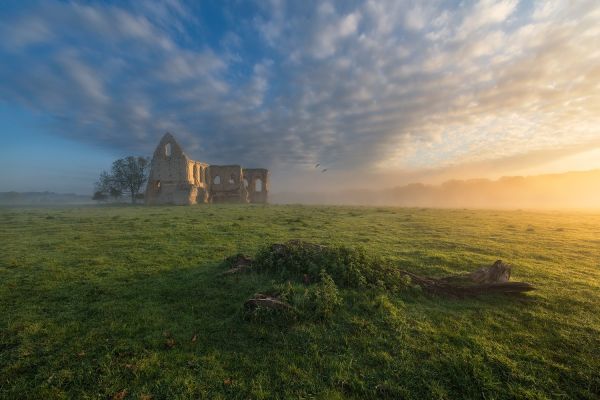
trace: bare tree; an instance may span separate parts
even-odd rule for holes
[[[114,198],[117,198],[124,194],[129,194],[132,204],[136,204],[136,200],[142,196],[140,192],[147,181],[150,163],[150,158],[129,156],[125,158],[114,161],[112,165],[110,173],[103,171],[96,185],[96,191],[102,193],[107,194]]]

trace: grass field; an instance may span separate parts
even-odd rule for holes
[[[597,398],[600,394],[600,213],[457,210],[340,207],[211,205],[192,207],[117,207],[0,209],[0,398],[15,399],[94,398],[160,399],[183,398],[398,398],[422,399]],[[273,284],[273,276],[253,273],[223,278],[223,258],[239,252],[253,255],[263,245],[294,238],[360,248],[413,272],[435,276],[475,270],[500,258],[514,266],[512,279],[530,282],[539,289],[521,299],[497,297],[461,300],[429,296],[414,288],[392,293],[379,289],[339,289],[344,303],[328,321],[300,321],[286,325],[244,319],[242,303],[253,294]]]

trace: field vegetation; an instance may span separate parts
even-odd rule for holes
[[[188,207],[127,207],[3,208],[0,212],[0,398],[23,399],[321,398],[498,399],[599,398],[600,386],[600,212],[550,212],[348,207],[211,205]],[[499,258],[513,265],[513,279],[532,283],[538,289],[521,297],[448,298],[427,294],[407,281],[392,279],[394,266],[419,274],[440,277],[489,265]],[[304,259],[282,270],[270,261],[267,246],[292,239],[326,245],[335,250],[325,259]],[[255,294],[275,291],[295,307],[293,315],[276,315],[266,310],[249,312],[242,305]],[[261,261],[258,271],[228,276],[226,258],[241,252]],[[382,263],[393,269],[382,272],[372,269]]]

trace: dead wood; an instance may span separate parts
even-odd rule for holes
[[[449,282],[468,282],[482,284],[503,283],[509,281],[512,267],[501,260],[496,260],[491,267],[484,267],[468,274],[463,274],[442,278],[441,280]]]
[[[262,294],[256,294],[254,297],[248,300],[244,304],[245,309],[253,310],[259,307],[261,307],[279,310],[286,310],[291,309],[290,305],[280,300],[276,297],[274,297]]]
[[[475,296],[489,294],[503,294],[514,295],[530,291],[535,289],[531,284],[523,282],[509,282],[511,271],[511,266],[502,262],[501,260],[497,260],[492,266],[481,268],[469,274],[460,274],[438,279],[420,276],[410,272],[402,270],[401,272],[411,278],[412,282],[418,285],[428,292],[441,295],[447,295],[461,297]]]

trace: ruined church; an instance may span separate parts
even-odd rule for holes
[[[152,205],[161,204],[188,205],[200,203],[267,203],[269,184],[269,170],[260,168],[243,168],[239,165],[211,165],[190,159],[183,151],[181,147],[170,133],[166,133],[159,143],[153,155],[145,196],[146,204]]]

